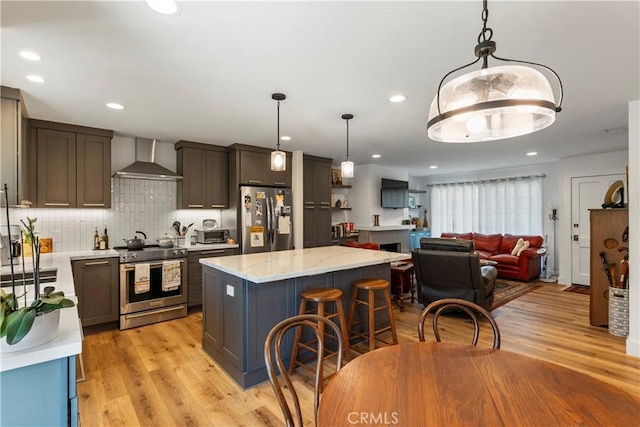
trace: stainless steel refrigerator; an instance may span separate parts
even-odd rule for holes
[[[292,196],[290,188],[277,188],[263,187],[241,186],[238,204],[238,214],[239,234],[241,238],[242,253],[244,254],[275,251],[293,249]]]

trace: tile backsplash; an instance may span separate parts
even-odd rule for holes
[[[26,222],[26,217],[37,217],[36,230],[40,237],[53,237],[53,248],[55,252],[63,252],[92,249],[93,238],[96,227],[101,235],[107,227],[110,247],[124,245],[123,238],[132,239],[137,231],[143,231],[148,236],[147,243],[154,244],[156,238],[166,233],[175,236],[172,226],[173,221],[180,221],[183,225],[194,224],[187,235],[187,243],[194,228],[201,226],[203,219],[214,218],[222,229],[220,210],[177,210],[177,182],[131,179],[115,179],[111,178],[111,209],[76,209],[50,208],[10,209],[11,224],[19,224],[20,218]]]

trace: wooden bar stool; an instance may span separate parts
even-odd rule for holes
[[[301,300],[299,314],[313,314],[330,319],[337,318],[339,322],[339,326],[342,336],[346,361],[350,360],[350,352],[346,321],[342,303],[342,291],[334,288],[311,288],[300,292]],[[329,350],[325,344],[324,349],[324,355],[320,358],[317,353],[317,339],[315,338],[305,342],[301,342],[302,334],[302,328],[296,328],[291,357],[289,372],[291,375],[297,366],[300,366],[315,373],[316,370],[306,364],[314,358],[306,358],[303,360],[298,360],[298,354],[301,347],[313,353],[321,365],[320,372],[320,378],[322,378],[322,361],[333,356],[338,352]],[[323,323],[318,323],[318,329],[320,337],[334,336],[324,332],[325,326]],[[325,303],[336,303],[336,308],[335,313],[327,313]],[[308,308],[306,303],[316,303],[315,307]]]
[[[350,308],[349,319],[349,338],[352,339],[356,337],[364,338],[369,344],[369,351],[376,349],[376,340],[388,345],[391,344],[376,337],[377,335],[390,330],[392,335],[393,344],[398,344],[398,342],[392,310],[392,306],[390,292],[390,282],[383,279],[360,279],[353,282],[353,290]],[[363,333],[353,330],[354,324],[364,323],[364,320],[358,322],[354,322],[355,316],[355,311],[358,304],[367,305],[368,326],[367,333]],[[387,310],[389,321],[389,325],[376,329],[375,315],[378,310]],[[375,306],[375,291],[383,291],[385,304],[378,307]],[[367,295],[366,299],[358,299],[358,294],[360,290],[366,291]],[[357,351],[354,347],[354,351]]]

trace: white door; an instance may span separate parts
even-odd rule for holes
[[[602,207],[605,195],[611,184],[619,179],[625,182],[626,178],[624,174],[618,175],[607,175],[587,177],[572,178],[572,211],[571,215],[572,253],[572,283],[589,286],[590,270],[590,216],[589,209],[598,209]]]

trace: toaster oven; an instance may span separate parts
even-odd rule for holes
[[[205,244],[220,243],[225,243],[229,236],[229,231],[226,229],[207,229],[201,228],[195,230],[197,238],[197,243]]]

